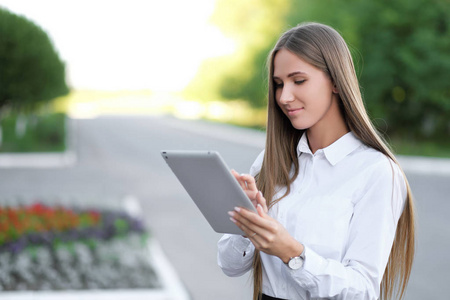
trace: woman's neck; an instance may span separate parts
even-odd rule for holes
[[[332,144],[344,135],[349,132],[348,130],[330,133],[325,133],[319,136],[314,134],[309,130],[307,132],[308,143],[313,155],[317,150],[325,148]]]
[[[336,121],[332,123],[332,126],[315,126],[310,128],[306,130],[308,141],[309,147],[313,154],[318,150],[325,148],[333,143],[350,131],[345,122],[343,117],[341,116]]]

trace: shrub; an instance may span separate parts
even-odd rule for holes
[[[0,111],[9,106],[12,110],[31,111],[37,108],[40,104],[68,93],[68,88],[65,81],[65,67],[54,48],[47,34],[38,26],[32,22],[21,16],[16,15],[0,7]]]

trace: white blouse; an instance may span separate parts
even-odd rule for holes
[[[292,270],[277,257],[261,253],[263,272],[263,294],[284,299],[315,299],[319,298],[346,299],[378,299],[380,285],[389,256],[396,230],[398,220],[403,210],[407,192],[404,177],[398,166],[381,153],[363,144],[353,133],[349,132],[331,145],[312,154],[305,133],[301,138],[297,148],[300,169],[298,177],[292,184],[290,194],[273,206],[269,211],[269,215],[279,221],[294,238],[305,246],[305,259],[303,267],[298,270]],[[240,276],[251,269],[254,246],[249,240],[239,235],[231,235],[225,234],[218,243],[218,264],[227,276]],[[264,150],[258,157],[250,170],[250,174],[254,176],[260,171]],[[285,193],[285,187],[275,195],[276,199]]]

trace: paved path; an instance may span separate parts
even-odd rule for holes
[[[242,172],[247,172],[251,164],[264,145],[264,134],[250,130],[203,122],[181,121],[166,117],[104,117],[90,120],[76,120],[76,138],[77,164],[71,168],[49,169],[0,169],[0,201],[16,202],[18,197],[53,198],[63,202],[72,202],[75,198],[80,206],[98,202],[113,206],[119,199],[131,193],[141,200],[145,217],[148,224],[195,300],[218,299],[250,299],[251,285],[247,278],[229,278],[222,274],[216,263],[216,243],[221,235],[214,233],[160,156],[159,151],[163,149],[214,149],[220,152],[230,167]],[[437,175],[429,171],[432,163],[424,164],[425,168],[414,168],[414,163],[424,161],[413,158],[413,162],[404,160],[407,175],[417,199],[418,221],[418,246],[417,257],[406,299],[443,299],[442,295],[450,294],[449,276],[450,262],[447,257],[450,246],[450,222],[447,216],[450,206],[450,168],[447,160],[440,160],[439,165],[444,167]]]

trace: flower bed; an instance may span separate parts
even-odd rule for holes
[[[19,207],[10,207],[0,206],[0,290],[11,291],[111,289],[152,289],[161,287],[157,274],[149,262],[147,244],[149,237],[141,221],[122,211],[104,210],[80,210],[57,206],[53,207],[36,203],[31,205]]]

